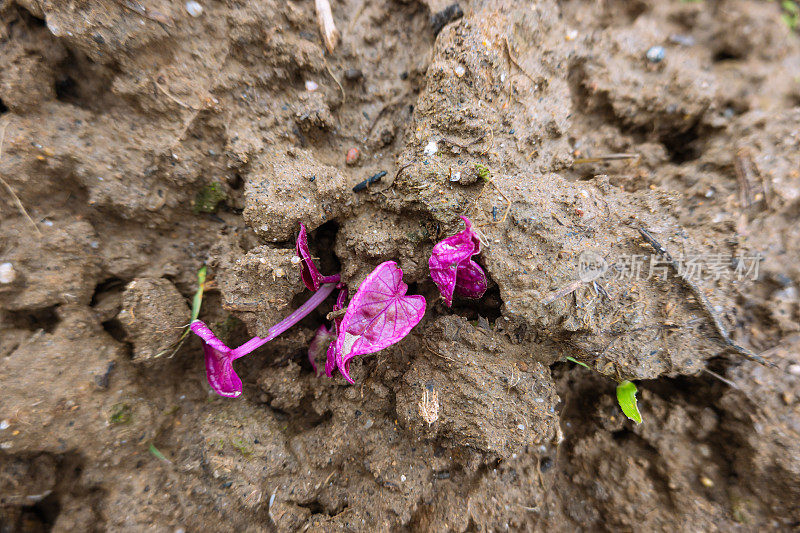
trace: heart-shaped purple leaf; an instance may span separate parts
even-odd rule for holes
[[[349,374],[349,363],[356,356],[374,353],[399,341],[409,333],[423,317],[427,305],[423,296],[406,296],[408,287],[402,280],[402,271],[394,261],[388,261],[379,265],[360,285],[338,327],[337,338],[333,354],[339,370],[348,382],[354,383]]]
[[[488,287],[488,282],[485,272],[471,257],[480,253],[480,241],[473,230],[470,220],[462,216],[466,228],[460,233],[444,239],[434,246],[429,262],[430,275],[445,300],[447,306],[451,306],[454,293],[463,296],[474,299],[482,297]]]

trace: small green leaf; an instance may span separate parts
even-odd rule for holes
[[[149,446],[149,452],[154,456],[159,459],[168,463],[172,462],[168,459],[151,443]]]
[[[642,419],[637,406],[637,401],[636,397],[637,389],[634,383],[626,380],[619,384],[616,390],[618,402],[624,414],[630,419],[638,424],[642,422]]]
[[[566,358],[567,360],[591,370],[591,367],[585,363],[575,359],[575,358],[568,356]]]

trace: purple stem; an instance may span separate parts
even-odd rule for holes
[[[301,320],[317,307],[332,293],[336,286],[335,282],[323,284],[306,302],[280,322],[272,327],[268,331],[268,336],[264,338],[255,337],[230,352],[232,359],[237,359],[249,353],[277,337]],[[328,278],[336,278],[338,282],[339,275],[335,275]]]

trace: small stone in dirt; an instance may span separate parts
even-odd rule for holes
[[[185,5],[186,11],[193,17],[198,17],[203,13],[203,8],[198,2],[194,1],[188,1]]]
[[[313,92],[317,90],[319,86],[316,82],[310,80],[306,80],[305,83],[305,87],[308,92]]]
[[[130,283],[123,294],[123,306],[118,318],[129,339],[134,345],[134,362],[150,362],[169,353],[170,348],[177,343],[191,318],[191,313],[185,299],[169,280],[162,278],[137,278]]]
[[[665,49],[661,46],[653,46],[646,52],[646,56],[649,61],[653,63],[658,63],[662,61],[665,57]]]
[[[11,283],[15,280],[16,276],[16,272],[12,264],[8,262],[0,264],[0,283],[7,284]]]
[[[429,156],[429,157],[435,155],[438,151],[438,145],[436,141],[434,140],[430,140],[425,147],[423,151],[424,155]]]
[[[449,23],[460,18],[464,15],[462,8],[456,3],[455,3],[432,15],[430,21],[435,36]]]
[[[346,164],[349,166],[353,166],[357,164],[360,158],[360,152],[357,148],[353,147],[347,151],[346,156]]]
[[[344,78],[349,81],[356,81],[360,80],[363,76],[363,72],[359,69],[354,68],[350,68],[345,70],[344,74]]]

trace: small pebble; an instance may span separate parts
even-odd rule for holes
[[[0,264],[0,283],[4,284],[8,284],[13,282],[16,277],[16,273],[11,263],[8,262]]]
[[[793,364],[788,367],[788,372],[793,375],[796,376],[800,376],[800,364]]]
[[[464,66],[460,64],[459,64],[454,67],[454,71],[457,77],[459,77],[459,78],[464,76],[466,70]]]
[[[7,420],[3,420],[1,421],[0,422],[0,430],[4,430],[10,427],[10,422]]]
[[[700,481],[702,485],[708,488],[710,488],[714,486],[714,482],[709,478],[706,476],[700,476]]]
[[[401,482],[405,482],[406,481],[406,477],[405,475],[401,475],[400,478]]]
[[[360,152],[357,148],[353,147],[347,151],[346,156],[346,163],[349,167],[357,164],[360,158]]]
[[[198,2],[194,1],[188,1],[185,5],[186,11],[193,17],[198,17],[203,13],[203,8]]]
[[[317,90],[319,86],[316,82],[310,80],[306,80],[305,83],[305,87],[307,91],[312,92]]]
[[[425,147],[423,151],[426,156],[431,156],[435,155],[438,151],[438,145],[436,141],[431,139]]]
[[[695,40],[692,36],[688,35],[677,34],[673,34],[669,38],[671,42],[684,46],[692,46],[695,44]]]
[[[344,78],[349,81],[357,81],[363,77],[363,72],[359,69],[354,68],[350,68],[345,70],[344,74]]]
[[[461,178],[461,172],[455,172],[451,174],[450,178],[449,178],[451,182],[459,182]]]
[[[574,41],[578,36],[578,30],[574,29],[567,31],[565,38],[568,41]]]
[[[649,61],[653,63],[658,63],[662,61],[665,57],[665,49],[661,46],[653,46],[646,52],[646,56]]]

